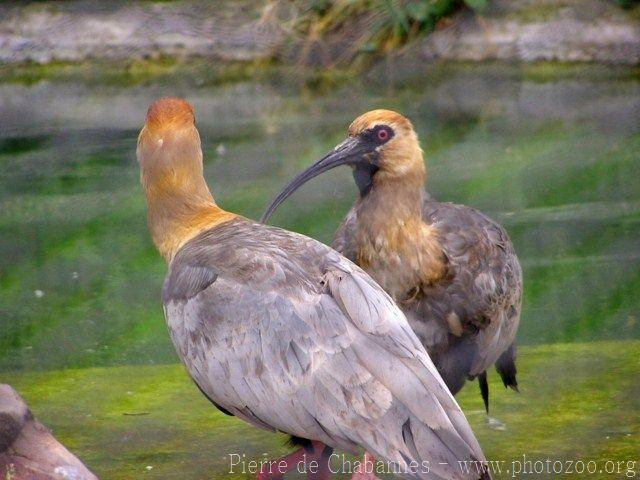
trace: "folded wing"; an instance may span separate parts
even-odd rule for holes
[[[178,352],[196,383],[213,402],[230,412],[258,426],[316,440],[354,452],[360,447],[388,461],[415,478],[479,478],[479,474],[464,474],[457,461],[485,459],[466,420],[401,311],[372,279],[354,264],[327,247],[307,237],[241,220],[212,230],[189,242],[175,258],[164,291],[165,309],[171,335]],[[420,467],[412,472],[411,461]]]

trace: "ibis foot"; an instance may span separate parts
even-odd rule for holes
[[[310,480],[327,480],[331,479],[331,472],[329,466],[330,457],[333,449],[318,441],[313,441],[310,447],[302,447],[294,452],[275,460],[263,464],[257,476],[257,480],[283,480],[285,474],[294,471],[307,471],[307,478]],[[317,463],[312,471],[307,467],[308,463],[315,460]]]
[[[365,453],[363,460],[359,463],[352,476],[350,480],[381,480],[375,475],[375,471],[376,459],[371,454]]]
[[[361,473],[356,470],[353,474],[351,478],[351,480],[382,480],[378,477],[373,473]]]

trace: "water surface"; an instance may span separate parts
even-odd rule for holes
[[[382,69],[363,79],[311,86],[288,76],[215,85],[165,81],[136,86],[90,85],[83,82],[0,83],[0,380],[18,384],[37,401],[45,418],[51,410],[41,398],[62,401],[55,383],[49,398],[37,371],[73,369],[177,362],[163,322],[160,292],[165,267],[149,240],[135,154],[136,138],[150,101],[162,95],[182,95],[194,104],[204,147],[206,176],[218,202],[228,209],[256,219],[282,183],[343,139],[350,120],[371,108],[392,108],[407,114],[419,132],[428,167],[428,189],[438,199],[473,205],[502,222],[510,234],[524,267],[525,299],[518,340],[532,356],[571,344],[585,344],[582,356],[595,356],[598,367],[591,371],[587,361],[573,365],[590,395],[604,388],[602,379],[607,363],[598,342],[620,347],[618,362],[637,381],[616,385],[616,396],[636,395],[640,369],[637,351],[623,341],[640,339],[640,82],[631,76],[608,76],[585,69],[574,75],[531,75],[518,69],[490,66],[457,66],[393,75]],[[347,168],[316,178],[283,206],[271,222],[330,243],[332,233],[355,198],[356,190]],[[614,401],[605,408],[613,419],[578,435],[581,439],[613,427],[633,436],[626,441],[640,445],[637,409]],[[571,376],[564,375],[566,356],[554,363],[552,355],[543,370],[522,379],[524,391],[544,391],[545,378],[563,373],[561,385],[570,396]],[[530,408],[522,395],[501,413],[513,423],[523,422]],[[61,420],[56,423],[83,449],[76,432]],[[108,374],[94,381],[96,392],[108,389]],[[103,472],[119,462],[97,462]],[[207,472],[206,458],[198,465]]]

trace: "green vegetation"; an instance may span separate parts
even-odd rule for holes
[[[88,84],[127,86],[132,85],[147,84],[151,81],[169,82],[173,81],[184,82],[184,78],[188,78],[190,83],[201,85],[216,85],[259,77],[264,79],[269,77],[274,71],[269,62],[213,62],[209,59],[192,58],[187,61],[171,57],[162,57],[155,59],[120,61],[109,61],[73,62],[53,61],[47,64],[29,63],[0,65],[0,81],[12,83],[33,84],[45,79],[58,82],[81,81]]]
[[[83,459],[99,476],[112,479],[146,478],[150,479],[215,478],[250,479],[252,475],[229,475],[229,453],[245,454],[248,460],[261,460],[286,453],[285,437],[264,432],[224,415],[211,406],[191,382],[181,365],[146,366],[78,369],[35,373],[17,373],[0,377],[0,381],[10,380],[26,399],[39,419],[49,426],[60,440]],[[502,388],[497,375],[491,374],[491,413],[499,422],[488,423],[475,382],[467,385],[458,398],[490,460],[504,461],[503,469],[511,468],[511,461],[522,460],[522,454],[533,460],[560,459],[593,460],[602,468],[605,461],[636,461],[634,473],[640,472],[640,459],[637,455],[640,441],[640,397],[638,387],[640,341],[626,341],[529,347],[521,349],[519,369],[522,389],[520,394]],[[624,468],[620,475],[601,475],[593,478],[622,478],[626,472]],[[495,478],[511,478],[505,470]],[[497,429],[491,427],[500,422],[504,424]]]
[[[297,2],[303,14],[293,22],[294,28],[304,40],[299,60],[305,62],[310,56],[314,62],[330,66],[350,65],[361,54],[382,54],[392,51],[416,38],[431,32],[440,24],[445,24],[452,15],[464,8],[470,9],[480,14],[488,10],[492,0],[315,0],[311,2],[301,0]],[[575,7],[579,2],[571,0],[565,2],[560,1],[516,2],[512,5],[503,4],[488,13],[497,17],[505,15],[523,22],[544,22],[558,15],[564,5]],[[638,5],[638,0],[615,0],[624,9],[632,9]],[[321,42],[326,48],[319,47]]]
[[[343,66],[348,65],[360,53],[383,53],[391,51],[420,35],[432,31],[439,22],[464,6],[481,11],[487,6],[489,0],[408,0],[404,1],[386,0],[314,0],[310,6],[304,1],[297,2],[303,14],[294,23],[294,28],[303,39],[300,58],[305,63],[308,57],[319,56],[320,63]],[[322,53],[314,52],[314,48],[318,47],[320,38],[328,48],[321,47]]]
[[[631,8],[639,4],[640,0],[616,0],[616,1],[621,7],[626,8]]]
[[[0,83],[11,84],[34,85],[43,81],[62,83],[70,82],[107,87],[127,87],[153,85],[172,85],[182,88],[211,88],[250,80],[266,83],[283,84],[293,88],[305,88],[310,91],[326,93],[351,82],[358,71],[357,65],[343,65],[339,68],[329,69],[311,67],[305,68],[282,66],[272,62],[213,63],[206,59],[191,58],[187,60],[170,57],[163,57],[155,60],[115,61],[95,61],[82,63],[62,62],[52,62],[48,64],[29,63],[0,65]],[[460,61],[433,64],[426,68],[430,79],[438,81],[464,72],[473,71],[480,75],[492,74],[515,80],[525,79],[537,83],[546,83],[552,80],[572,79],[586,77],[593,81],[609,82],[613,80],[637,80],[640,76],[640,67],[549,62],[539,62],[516,65],[509,65],[498,62],[488,62],[480,64]],[[402,86],[405,90],[414,83],[417,90],[422,89],[424,78],[414,73],[409,79],[402,79]],[[0,152],[9,152],[12,146],[0,144]],[[11,142],[25,142],[31,139],[12,138],[4,141]]]
[[[419,0],[400,2],[387,0],[331,1],[321,0],[312,4],[310,17],[299,22],[298,27],[309,35],[322,35],[337,31],[348,25],[366,18],[365,24],[369,24],[369,28],[364,31],[361,40],[361,48],[367,50],[388,50],[407,40],[408,37],[413,36],[423,31],[430,31],[438,21],[465,3],[457,0],[441,0],[429,1]],[[481,4],[486,2],[469,0],[469,4]]]

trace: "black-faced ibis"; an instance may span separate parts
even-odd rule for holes
[[[522,272],[513,246],[503,227],[479,211],[466,206],[435,201],[425,190],[426,170],[418,138],[410,121],[398,113],[387,110],[374,110],[359,117],[350,125],[347,139],[289,183],[273,200],[263,217],[265,222],[281,203],[306,181],[337,166],[350,165],[359,191],[359,197],[336,232],[332,246],[371,275],[398,303],[454,396],[468,379],[478,378],[485,406],[488,412],[489,395],[486,371],[494,362],[505,386],[517,390],[514,341],[520,318],[522,290]]]

